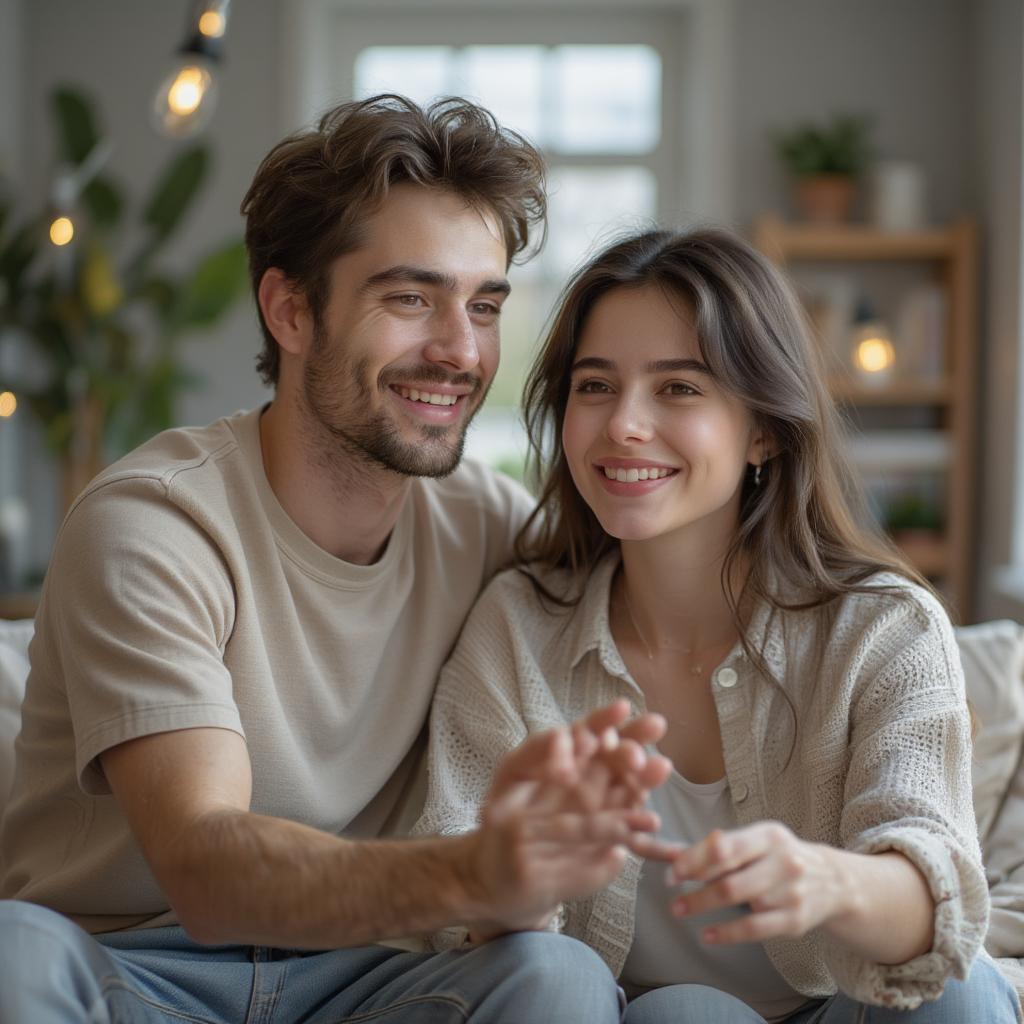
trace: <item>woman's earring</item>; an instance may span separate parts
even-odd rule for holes
[[[754,482],[754,486],[759,487],[761,480],[762,466],[761,462],[755,466]]]

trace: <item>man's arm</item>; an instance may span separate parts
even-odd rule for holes
[[[230,730],[200,728],[152,735],[115,746],[101,756],[103,770],[155,876],[184,928],[201,943],[241,942],[299,948],[331,948],[364,944],[385,938],[436,930],[455,923],[487,931],[522,927],[522,920],[543,915],[554,901],[607,885],[621,865],[614,852],[658,825],[653,815],[632,806],[576,813],[531,813],[531,788],[543,783],[573,785],[562,738],[556,734],[534,736],[505,761],[498,784],[508,806],[522,810],[466,836],[440,839],[348,841],[297,823],[251,813],[251,767],[243,738]],[[635,743],[626,745],[631,757],[618,757],[617,770],[644,783],[646,767]],[[621,724],[621,709],[593,721],[598,729]],[[581,865],[579,847],[610,851]]]

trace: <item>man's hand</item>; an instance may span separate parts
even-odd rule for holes
[[[474,937],[490,936],[507,931],[543,927],[561,901],[585,897],[609,884],[623,868],[628,848],[643,856],[667,859],[679,850],[657,842],[649,835],[659,827],[657,816],[643,808],[650,789],[666,781],[672,764],[659,755],[649,755],[642,745],[659,739],[666,725],[659,715],[645,715],[625,725],[629,710],[627,701],[618,701],[565,728],[533,735],[499,765],[483,812],[481,827],[474,835],[473,869],[481,915],[471,926]]]

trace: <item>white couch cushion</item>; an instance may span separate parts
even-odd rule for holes
[[[6,803],[13,779],[15,739],[20,728],[20,708],[29,667],[27,649],[33,633],[33,624],[31,620],[13,622],[0,620],[0,813]]]
[[[1024,741],[1024,626],[1006,620],[989,622],[956,630],[965,677],[968,698],[978,720],[978,731],[975,737],[972,769],[975,812],[982,844],[985,848],[1019,765]]]

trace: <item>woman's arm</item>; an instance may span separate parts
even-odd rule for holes
[[[673,901],[673,911],[681,916],[702,914],[721,907],[750,903],[752,913],[705,930],[703,936],[709,943],[742,943],[777,937],[796,938],[818,927],[847,949],[873,962],[888,965],[904,963],[931,950],[935,904],[923,875],[909,859],[895,851],[866,856],[802,840],[780,823],[764,822],[728,832],[715,832],[677,857],[672,868],[674,882],[692,878],[706,883],[704,888]]]

